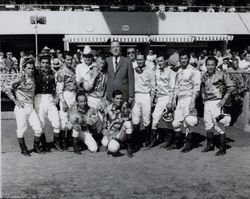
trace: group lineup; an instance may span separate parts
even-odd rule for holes
[[[181,152],[186,153],[193,149],[193,133],[198,123],[197,107],[201,104],[204,109],[204,121],[207,143],[202,152],[215,151],[214,138],[214,132],[219,133],[219,150],[214,154],[218,156],[226,154],[226,127],[232,125],[235,115],[239,115],[242,108],[244,95],[248,88],[244,75],[237,73],[239,66],[239,59],[230,60],[231,65],[225,69],[223,64],[218,68],[218,59],[214,56],[208,56],[204,62],[204,67],[199,67],[191,61],[189,52],[185,50],[179,52],[178,68],[174,66],[164,55],[143,54],[132,48],[127,49],[128,58],[121,55],[121,47],[119,41],[112,41],[110,47],[111,57],[106,57],[101,54],[93,54],[89,46],[85,46],[82,56],[82,62],[73,67],[74,55],[68,51],[63,53],[63,59],[53,58],[45,48],[38,57],[38,65],[33,57],[26,57],[22,63],[22,68],[16,79],[6,86],[2,90],[15,104],[14,112],[17,126],[16,132],[22,155],[28,156],[32,155],[25,144],[24,135],[29,123],[34,132],[34,146],[33,151],[39,154],[48,153],[50,149],[46,141],[45,130],[47,118],[53,128],[54,142],[54,150],[63,151],[72,146],[75,154],[81,154],[80,140],[85,144],[89,151],[94,153],[101,149],[115,156],[119,151],[121,147],[126,147],[128,157],[133,157],[133,153],[141,149],[148,150],[154,147],[159,137],[158,127],[161,120],[167,124],[164,130],[165,139],[163,147],[169,150],[181,149]],[[250,53],[246,52],[246,57]]]

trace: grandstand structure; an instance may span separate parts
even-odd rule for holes
[[[96,2],[92,2],[92,4],[63,4],[59,5],[55,3],[45,4],[19,4],[11,2],[8,4],[0,4],[0,20],[2,27],[0,30],[0,51],[6,51],[11,50],[16,54],[22,50],[35,49],[35,26],[31,22],[31,17],[42,17],[46,18],[46,24],[37,24],[38,44],[39,50],[46,45],[56,49],[67,50],[75,50],[83,47],[87,44],[94,48],[97,47],[107,48],[111,40],[119,40],[123,46],[135,46],[140,49],[145,50],[153,47],[157,51],[166,51],[170,48],[180,48],[187,47],[196,50],[203,48],[215,48],[224,50],[229,47],[240,51],[249,44],[247,44],[250,37],[250,13],[246,1],[245,6],[233,5],[237,9],[233,12],[228,11],[232,6],[228,4],[224,6],[226,12],[219,12],[220,5],[213,6],[214,12],[207,11],[210,6],[185,5],[181,2],[178,6],[168,5],[156,4],[156,9],[152,10],[149,3],[145,5],[134,5],[136,9],[129,10],[130,4],[125,5],[103,4]]]

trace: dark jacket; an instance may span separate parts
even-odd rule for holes
[[[108,57],[106,60],[108,66],[107,83],[107,99],[110,100],[112,99],[112,94],[114,90],[120,90],[123,94],[124,100],[126,100],[127,101],[129,97],[134,97],[134,72],[131,61],[128,58],[121,56],[118,65],[116,69],[116,72],[114,72],[113,61],[113,57]]]

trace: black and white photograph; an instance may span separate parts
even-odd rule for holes
[[[0,185],[0,198],[7,199],[191,199],[250,199],[250,0],[88,0],[43,0],[0,0],[0,86],[1,90]]]

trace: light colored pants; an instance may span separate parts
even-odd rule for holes
[[[111,138],[116,140],[118,140],[116,141],[122,142],[126,141],[127,137],[128,134],[132,134],[132,132],[133,130],[131,121],[125,121],[122,126],[122,127],[120,131],[116,136],[115,138]],[[101,142],[103,146],[107,147],[109,142],[111,139],[107,136],[106,135],[104,136],[103,137]]]
[[[208,131],[212,130],[213,126],[215,130],[215,131],[221,134],[224,134],[225,132],[225,127],[221,124],[217,122],[215,118],[219,116],[221,113],[221,108],[216,105],[221,101],[219,100],[214,100],[212,101],[206,101],[204,105],[204,116],[205,130]]]
[[[148,126],[150,124],[151,108],[151,99],[150,94],[138,93],[136,93],[135,96],[134,104],[132,110],[132,122],[134,125],[138,125],[140,122],[141,117],[142,117],[144,126]]]
[[[35,107],[36,112],[40,120],[41,124],[44,129],[45,125],[45,119],[47,116],[52,125],[54,129],[54,133],[59,133],[60,131],[60,120],[58,111],[53,101],[54,101],[53,96],[50,94],[37,94],[35,97],[34,101]]]
[[[24,108],[20,108],[17,106],[15,106],[14,111],[15,116],[16,118],[17,128],[16,133],[17,131],[17,137],[19,138],[23,138],[24,136],[25,131],[27,130],[27,126],[28,122],[34,131],[35,136],[40,137],[42,132],[42,129],[41,124],[33,106],[33,104],[27,104],[27,102],[24,106]]]
[[[91,96],[87,96],[88,104],[88,106],[93,108],[96,109],[97,109],[98,105],[102,100],[102,98],[96,98]]]
[[[158,97],[156,105],[154,111],[152,115],[153,119],[152,124],[152,129],[157,129],[157,127],[162,116],[162,114],[164,110],[169,102],[169,96],[160,96],[162,97]]]
[[[178,103],[175,110],[174,115],[174,119],[172,123],[174,131],[181,131],[181,129],[182,123],[184,127],[188,127],[183,122],[185,117],[190,114],[189,108],[190,106],[191,101],[191,97],[185,97],[187,98],[180,99],[179,98]]]
[[[72,136],[73,137],[77,138],[78,137],[85,143],[89,151],[93,152],[93,153],[97,152],[98,148],[98,146],[95,140],[92,135],[89,131],[81,131],[79,132],[73,129]]]
[[[65,128],[72,129],[71,125],[69,123],[69,119],[68,112],[64,112],[63,110],[63,106],[61,101],[60,103],[60,112],[61,126],[62,130],[63,130],[67,129]],[[76,93],[74,92],[69,91],[65,91],[63,92],[64,98],[68,106],[69,107],[75,103],[76,103]]]

